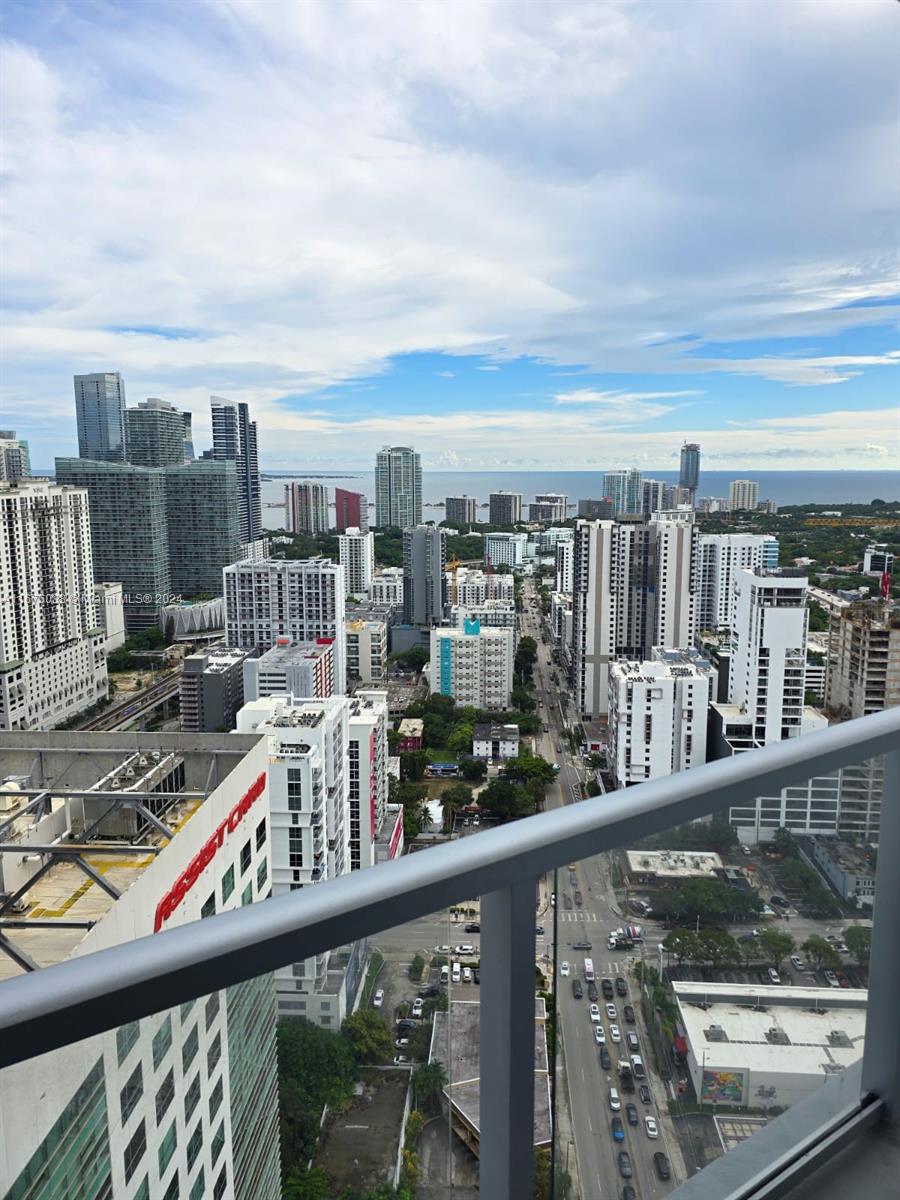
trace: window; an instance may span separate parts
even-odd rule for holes
[[[201,908],[201,919],[204,919],[216,914],[215,893],[212,893],[203,904]]]
[[[143,1092],[142,1069],[140,1062],[120,1092],[121,1122],[124,1127],[128,1120]]]
[[[202,1166],[188,1196],[190,1200],[203,1200],[204,1194],[204,1174]]]
[[[179,1174],[177,1170],[174,1173],[169,1185],[164,1193],[163,1200],[178,1200],[179,1196]]]
[[[117,1047],[118,1065],[121,1066],[124,1062],[129,1052],[136,1042],[139,1034],[139,1022],[131,1022],[118,1028],[116,1036],[117,1042]]]
[[[210,1099],[210,1124],[214,1119],[223,1100],[223,1082],[221,1076],[213,1089]]]
[[[183,1070],[186,1073],[197,1053],[199,1044],[198,1031],[198,1025],[195,1025],[185,1040],[182,1047],[182,1054]]]
[[[154,1036],[152,1046],[152,1052],[154,1069],[158,1069],[160,1065],[172,1044],[172,1030],[171,1017],[167,1016],[161,1027]]]
[[[225,1140],[224,1119],[220,1124],[213,1137],[211,1148],[211,1163],[214,1166],[224,1146]]]
[[[149,1200],[149,1177],[146,1176],[134,1194],[133,1200]]]
[[[218,992],[214,992],[208,997],[205,1008],[205,1019],[207,1032],[209,1032],[212,1024],[218,1014],[220,1006],[220,998]]]
[[[146,1149],[146,1137],[145,1124],[142,1119],[126,1148],[124,1154],[124,1165],[125,1181],[129,1182]]]
[[[224,1166],[221,1172],[215,1183],[213,1191],[213,1200],[220,1200],[226,1189],[227,1185],[227,1168]]]
[[[163,1176],[170,1162],[176,1148],[177,1139],[175,1122],[173,1121],[171,1125],[161,1141],[158,1152],[159,1166],[159,1176]]]
[[[264,818],[256,827],[255,838],[256,849],[258,850],[262,849],[266,839],[266,823]]]
[[[198,1122],[197,1126],[190,1138],[187,1145],[187,1165],[190,1172],[202,1148],[202,1122]]]
[[[180,1018],[183,1025],[194,1006],[195,1000],[188,1001],[181,1005],[180,1012]]]
[[[252,852],[251,842],[248,840],[241,849],[240,856],[240,871],[242,876],[248,870],[251,862]]]
[[[224,905],[234,891],[235,881],[235,874],[233,863],[225,872],[222,879],[222,900]]]
[[[170,1069],[157,1092],[155,1100],[156,1119],[159,1124],[168,1109],[174,1096],[174,1074],[173,1069]]]
[[[267,877],[267,859],[263,858],[260,863],[257,870],[257,891],[261,891],[266,883]]]
[[[212,1074],[219,1060],[221,1053],[221,1034],[217,1033],[215,1038],[211,1044],[208,1051],[208,1074]]]
[[[200,1098],[200,1079],[198,1073],[185,1094],[185,1123],[189,1122],[193,1113],[195,1110]]]
[[[251,881],[243,891],[241,901],[242,906],[246,906],[253,903],[253,885]]]

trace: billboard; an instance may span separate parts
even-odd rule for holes
[[[703,1069],[700,1102],[739,1105],[743,1103],[745,1083],[745,1071],[720,1071]]]

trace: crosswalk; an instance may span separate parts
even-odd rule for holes
[[[559,913],[559,917],[560,921],[569,922],[582,922],[586,923],[597,922],[598,918],[595,913],[584,911],[564,911]]]

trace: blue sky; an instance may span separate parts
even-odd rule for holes
[[[792,0],[791,4],[476,2],[464,5],[373,2],[275,4],[246,0],[8,3],[2,28],[5,139],[1,424],[29,438],[36,467],[75,450],[72,373],[121,369],[130,404],[157,394],[195,412],[195,444],[207,445],[209,394],[249,400],[260,424],[261,459],[269,468],[367,466],[382,443],[414,443],[427,465],[470,469],[631,465],[671,469],[684,436],[700,442],[710,468],[896,468],[898,457],[897,79],[898,7],[879,0]]]

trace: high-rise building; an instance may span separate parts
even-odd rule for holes
[[[698,629],[710,631],[732,626],[733,618],[734,586],[735,573],[739,570],[751,570],[768,566],[763,557],[765,541],[763,536],[750,534],[705,534],[700,536],[700,595],[698,611]]]
[[[358,529],[350,527],[338,537],[339,547],[339,561],[344,570],[347,593],[359,598],[368,598],[375,572],[374,551],[374,532],[362,532]]]
[[[126,440],[127,461],[134,465],[148,467],[159,467],[184,464],[185,431],[184,414],[170,403],[158,398],[149,398],[134,408],[126,408],[124,416]]]
[[[514,493],[501,491],[489,493],[489,524],[496,526],[509,526],[519,524],[522,520],[523,497],[521,493]]]
[[[189,462],[194,461],[196,457],[193,443],[192,428],[192,413],[186,410],[181,413],[183,426],[183,458],[184,462]]]
[[[681,448],[680,459],[679,487],[689,491],[692,499],[695,495],[699,484],[700,460],[700,445],[695,443],[684,443]]]
[[[729,497],[728,506],[731,511],[755,511],[758,503],[758,483],[754,481],[741,479],[732,481],[729,487]]]
[[[277,638],[273,646],[258,657],[247,657],[243,665],[243,687],[245,702],[272,696],[292,696],[296,698],[325,699],[335,694],[334,639],[323,638],[315,642],[294,643],[287,636]]]
[[[642,473],[636,469],[609,471],[603,477],[603,495],[610,498],[615,516],[641,514],[643,500]]]
[[[370,589],[370,599],[380,604],[403,604],[404,582],[404,572],[402,567],[386,567],[374,575]]]
[[[431,626],[442,621],[447,600],[446,569],[446,530],[430,525],[419,525],[403,530],[403,570],[404,622],[409,625]]]
[[[121,374],[116,372],[74,375],[78,445],[79,458],[105,462],[125,462],[126,449],[124,419],[125,405],[125,387]]]
[[[162,473],[165,487],[170,592],[185,601],[196,596],[221,595],[223,567],[241,558],[242,546],[239,512],[240,485],[234,461],[196,460],[190,463],[165,468]]]
[[[672,489],[665,482],[651,479],[642,479],[642,501],[641,510],[644,515],[648,517],[655,513],[664,511],[670,507],[668,502],[671,498]]]
[[[555,549],[555,592],[571,594],[573,589],[574,538],[557,541]]]
[[[376,454],[375,476],[376,498],[376,527],[395,527],[404,529],[418,525],[422,520],[422,472],[420,455],[410,447],[385,447]]]
[[[211,399],[211,408],[213,443],[211,457],[217,461],[235,461],[237,471],[241,541],[248,544],[262,537],[261,489],[258,458],[257,424],[250,419],[249,406],[244,402],[234,402],[214,395]]]
[[[108,690],[104,632],[96,617],[88,497],[85,491],[38,480],[22,480],[14,484],[0,483],[0,718],[0,729],[39,729],[57,726],[106,697]]]
[[[895,555],[888,549],[887,544],[874,544],[869,546],[864,550],[863,569],[863,574],[876,576],[893,575]]]
[[[477,502],[475,497],[464,496],[448,496],[445,500],[445,522],[450,525],[461,525],[465,526],[475,524],[477,519]]]
[[[622,660],[612,663],[609,669],[609,688],[608,759],[610,772],[620,788],[701,765],[706,761],[706,728],[708,708],[713,694],[716,670],[694,649],[663,649],[656,646],[651,660],[641,662]]]
[[[506,710],[510,707],[513,678],[514,652],[514,629],[493,627],[484,628],[476,621],[466,621],[463,628],[433,628],[431,632],[431,692],[454,698],[458,706],[472,706],[482,709]]]
[[[536,496],[534,502],[529,505],[529,520],[533,522],[551,523],[565,520],[567,516],[568,502],[567,496],[560,494],[542,494]]]
[[[328,490],[325,485],[312,482],[292,482],[284,485],[284,496],[286,515],[286,527],[289,532],[317,535],[329,532]]]
[[[827,709],[836,716],[856,718],[900,704],[900,606],[885,605],[880,599],[851,604],[838,610],[831,617],[825,696]]]
[[[44,966],[78,957],[90,969],[93,953],[268,897],[272,856],[269,832],[267,744],[259,737],[192,735],[134,732],[101,736],[105,753],[97,754],[97,733],[43,733],[39,754],[7,733],[0,751],[1,774],[25,775],[28,787],[53,794],[52,810],[22,815],[15,835],[24,852],[21,864],[4,854],[2,891],[14,893],[21,888],[41,920],[28,920],[29,930],[5,928],[4,939],[17,953]],[[281,1195],[275,989],[272,974],[265,974],[68,1045],[0,1071],[0,1124],[3,1130],[2,1189],[5,1196],[106,1198],[231,1197],[277,1200]],[[105,887],[88,884],[77,858],[46,855],[47,843],[78,844]],[[0,957],[0,981],[23,969],[6,953]],[[28,843],[43,844],[43,853],[27,854]]]
[[[581,518],[596,520],[609,520],[615,517],[611,498],[585,499],[578,501],[577,516]]]
[[[344,532],[349,528],[357,528],[364,532],[368,532],[369,525],[368,514],[368,500],[364,494],[340,488],[335,488],[335,527],[338,533]]]
[[[494,568],[500,566],[517,567],[523,564],[525,557],[528,540],[528,535],[524,533],[486,533],[484,537],[484,557],[485,565]]]
[[[651,533],[655,541],[655,611],[653,615],[653,645],[663,648],[676,648],[692,646],[696,632],[700,590],[699,530],[692,521],[662,519],[650,523]]]
[[[14,483],[21,479],[29,477],[31,473],[28,444],[25,440],[16,438],[14,430],[0,431],[0,482]]]
[[[253,651],[241,650],[224,647],[213,647],[205,651],[185,656],[182,662],[180,685],[180,718],[182,731],[198,733],[228,732],[234,729],[237,715],[244,702],[244,664]]]
[[[228,645],[266,650],[275,645],[279,637],[287,637],[294,642],[313,642],[323,638],[333,639],[335,647],[334,688],[335,694],[345,694],[347,677],[344,630],[346,589],[343,570],[340,565],[321,557],[302,560],[243,560],[226,567],[223,573],[226,610],[226,641]]]
[[[387,628],[385,621],[374,619],[368,620],[360,618],[346,620],[347,666],[349,679],[371,686],[381,686],[386,682],[387,676],[388,643]]]

